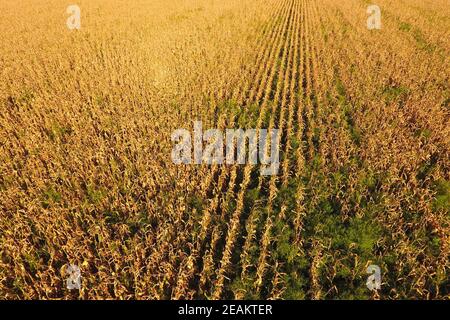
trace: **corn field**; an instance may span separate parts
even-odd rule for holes
[[[81,29],[69,30],[66,24],[68,2],[57,0],[2,0],[0,4],[0,207],[0,299],[448,299],[450,295],[450,128],[449,124],[450,78],[450,3],[446,0],[297,0],[113,0],[74,0],[81,10]],[[197,119],[207,128],[263,128],[279,130],[280,169],[277,175],[260,175],[260,164],[173,164],[171,133],[178,128],[190,128]],[[77,265],[81,273],[81,288],[72,291],[66,287],[66,266]],[[378,265],[382,273],[380,290],[369,290],[366,286],[368,265]],[[367,7],[373,3],[381,8],[381,29],[369,30]]]

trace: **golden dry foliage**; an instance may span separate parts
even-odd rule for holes
[[[81,9],[81,30],[67,29],[67,1],[2,0],[0,4],[0,203],[0,299],[218,299],[225,298],[248,299],[436,299],[449,298],[450,208],[449,146],[450,2],[425,0],[377,1],[382,13],[382,29],[369,31],[366,25],[368,0],[132,0],[80,0],[76,3]],[[171,159],[171,132],[180,128],[190,129],[196,119],[209,128],[278,128],[281,132],[281,168],[278,176],[260,176],[258,165],[175,165]],[[381,266],[383,287],[375,294],[366,288],[366,267],[372,264]],[[79,265],[82,276],[81,290],[67,290],[64,271],[68,264]]]

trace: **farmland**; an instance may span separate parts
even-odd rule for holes
[[[449,299],[450,213],[450,128],[449,124],[450,74],[450,2],[443,0],[376,0],[381,12],[381,29],[369,30],[366,24],[370,2],[362,0],[178,0],[126,1],[80,0],[81,29],[67,29],[66,1],[3,0],[0,5],[0,154],[0,299]],[[180,128],[192,129],[195,121],[201,121],[205,129],[279,129],[280,166],[277,175],[261,175],[261,164],[175,164],[171,159],[171,133]],[[75,291],[66,289],[66,265],[77,265],[81,272],[81,287]],[[367,266],[379,265],[382,283],[377,292],[366,288]]]

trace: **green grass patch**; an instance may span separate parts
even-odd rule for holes
[[[53,204],[58,203],[60,202],[62,198],[61,194],[52,187],[48,187],[43,193],[43,197],[41,201],[41,203],[44,208],[48,208]]]
[[[435,184],[436,195],[432,205],[434,210],[436,211],[440,211],[442,210],[447,212],[448,214],[450,207],[450,181],[442,179],[436,181]]]
[[[408,88],[404,86],[388,86],[384,88],[382,93],[384,98],[387,103],[395,102],[406,97],[406,95],[410,92],[409,88]]]

